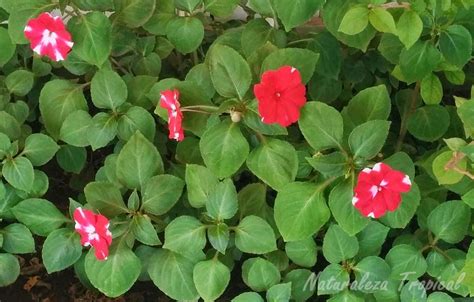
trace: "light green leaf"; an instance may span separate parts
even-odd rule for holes
[[[22,254],[31,253],[35,252],[35,243],[32,235],[28,228],[22,224],[18,223],[13,223],[8,225],[4,228],[0,230],[0,236],[3,236],[3,244],[4,245],[0,244],[1,248],[5,251],[14,254]]]
[[[369,20],[372,26],[377,30],[381,32],[392,33],[396,35],[397,34],[397,30],[394,19],[390,12],[387,10],[380,7],[376,7],[372,9],[371,9],[369,13]]]
[[[0,271],[0,287],[4,287],[14,283],[20,274],[20,265],[17,258],[11,254],[4,253],[0,253],[0,264],[2,268]]]
[[[369,9],[365,6],[354,6],[347,11],[344,16],[339,26],[338,31],[350,35],[355,35],[360,33],[367,27],[369,20]]]
[[[159,175],[151,178],[146,183],[142,193],[142,207],[145,212],[155,215],[162,215],[168,212],[176,203],[179,199],[183,191],[184,183],[180,178],[172,175]]]
[[[275,220],[278,228],[285,241],[296,241],[306,239],[314,234],[327,222],[330,217],[330,212],[326,204],[321,188],[314,184],[301,182],[295,182],[289,184],[280,190],[275,201]]]
[[[237,194],[236,189],[231,179],[225,179],[225,180],[217,184],[210,192],[208,200],[206,203],[206,209],[209,216],[219,221],[232,218],[236,213],[238,209],[238,205]]]
[[[275,235],[272,228],[266,221],[259,217],[255,216],[248,216],[241,220],[239,224],[235,229],[235,244],[238,249],[244,253],[259,254],[263,254],[268,253],[277,249]]]
[[[85,198],[89,204],[90,204],[100,212],[104,214],[104,215],[113,216],[128,212],[128,210],[122,198],[122,195],[118,187],[113,184],[105,182],[89,182],[84,189]]]
[[[17,189],[29,192],[32,188],[34,180],[34,172],[33,167],[31,163],[27,158],[21,156],[15,158],[11,160],[7,160],[3,165],[2,170],[2,175],[11,185]]]
[[[220,262],[216,259],[211,259],[213,260],[208,260],[199,262],[194,266],[193,273],[193,277],[194,283],[199,294],[205,301],[211,301],[215,300],[221,296],[224,292],[230,280],[230,271],[228,267]]]
[[[34,133],[26,138],[25,142],[25,146],[23,150],[23,155],[27,157],[34,166],[41,166],[45,164],[51,160],[59,149],[59,147],[55,141],[50,137],[46,135],[39,133]]]
[[[349,145],[354,156],[354,158],[359,158],[370,159],[376,156],[380,151],[384,145],[387,138],[391,122],[378,120],[372,120],[358,126],[353,130],[349,136]]]
[[[323,254],[326,259],[331,263],[338,263],[344,260],[350,259],[356,255],[359,249],[359,245],[356,237],[348,235],[339,225],[334,224],[329,227],[324,237],[323,244]]]
[[[204,26],[201,21],[197,18],[193,17],[174,17],[168,24],[166,30],[167,37],[171,43],[175,46],[178,51],[184,54],[190,53],[196,50],[200,45],[204,37]]]
[[[408,49],[416,43],[420,37],[423,30],[423,23],[420,17],[416,11],[412,10],[404,10],[403,14],[400,17],[397,23],[397,34],[400,40],[404,45]]]
[[[96,73],[92,79],[91,84],[91,92],[92,100],[94,104],[97,108],[106,109],[110,109],[114,111],[127,100],[128,93],[126,84],[123,80],[119,75],[119,74],[111,70],[105,68],[100,70]]]
[[[452,244],[460,242],[467,233],[471,219],[471,215],[470,208],[460,201],[448,201],[443,203],[442,203],[433,210],[428,217],[428,227],[436,237]]]
[[[143,136],[140,132],[136,132],[124,146],[118,155],[116,171],[118,180],[130,189],[140,189],[153,175],[163,173],[163,163],[160,154],[154,145]]]
[[[443,95],[443,88],[441,82],[437,76],[433,73],[424,78],[421,82],[421,95],[423,100],[425,104],[430,105],[436,105],[440,103],[442,99]]]
[[[42,259],[46,269],[49,274],[66,269],[78,261],[82,254],[82,249],[79,234],[73,230],[65,228],[53,231],[49,234],[44,243],[42,251]]]

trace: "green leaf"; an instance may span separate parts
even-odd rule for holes
[[[112,42],[111,35],[111,24],[108,18],[103,14],[99,12],[93,12],[73,18],[68,22],[68,27],[72,35],[72,40],[75,42],[73,52],[80,58],[90,64],[95,65],[100,68],[108,58],[110,54]]]
[[[317,258],[317,247],[312,237],[298,241],[287,242],[285,245],[285,251],[289,259],[296,264],[303,267],[312,267],[316,264]]]
[[[246,292],[236,296],[233,300],[232,298],[231,302],[264,302],[264,301],[261,296],[257,293],[253,292]]]
[[[16,48],[16,46],[12,41],[8,33],[7,29],[3,28],[0,28],[0,49],[2,49],[2,51],[0,54],[0,67],[3,67],[13,56],[15,52]]]
[[[337,110],[332,107],[320,102],[309,102],[302,108],[299,123],[300,128],[306,140],[315,151],[320,151],[325,149],[334,148],[342,149],[343,125],[343,120],[341,115]]]
[[[189,260],[189,259],[180,255],[164,249],[160,249],[155,253],[150,261],[148,272],[155,285],[164,293],[169,297],[176,300],[197,300],[199,296],[193,281],[193,270],[196,261]]]
[[[119,74],[111,70],[105,68],[100,70],[96,73],[92,79],[91,84],[91,92],[92,100],[94,104],[97,108],[106,109],[110,109],[114,111],[127,100],[128,93],[126,84],[123,80],[119,75]]]
[[[358,30],[362,27],[366,28],[356,35],[348,35],[339,31],[340,26],[344,18],[346,13],[358,3],[357,1],[339,0],[333,0],[331,1],[327,1],[322,11],[322,17],[324,21],[324,24],[328,31],[340,41],[347,45],[361,50],[365,52],[376,32],[372,26],[366,26],[368,22],[368,12],[365,11],[367,5],[363,6],[363,11],[361,11],[362,19],[355,19],[355,21],[359,27]],[[352,20],[347,20],[345,27],[349,30],[352,30]],[[353,13],[353,17],[356,17]]]
[[[344,113],[347,115],[343,118],[350,120],[354,125],[354,127],[372,120],[385,120],[389,117],[391,109],[391,101],[385,84],[364,89],[361,91],[349,101]],[[346,124],[345,127],[350,126]]]
[[[120,241],[117,243],[112,245],[110,249],[110,253],[106,261],[101,261],[97,260],[94,254],[94,249],[90,249],[85,259],[85,268],[87,276],[92,284],[100,291],[109,297],[113,298],[120,296],[129,290],[138,278],[141,271],[141,265],[140,260],[128,246]]]
[[[368,26],[369,18],[369,9],[365,6],[354,6],[349,9],[345,14],[339,26],[338,31],[350,35],[355,35],[360,33]]]
[[[213,260],[208,260],[199,262],[194,266],[193,273],[193,277],[194,283],[199,294],[205,301],[214,301],[223,294],[230,281],[230,271],[228,267],[220,262],[216,259],[211,259]]]
[[[273,17],[274,14],[275,16],[275,10],[274,5],[272,0],[249,0],[247,4],[247,6],[253,10],[254,11],[264,16],[269,16]]]
[[[427,302],[454,302],[455,300],[447,294],[443,292],[432,292],[428,297]]]
[[[327,177],[336,176],[340,176],[344,175],[347,171],[348,167],[347,159],[345,155],[341,152],[337,151],[329,154],[324,154],[318,153],[311,157],[307,157],[306,159],[308,162],[314,169]]]
[[[296,151],[292,145],[285,141],[274,139],[267,139],[249,154],[247,161],[247,165],[250,171],[270,186],[276,190],[278,190],[291,182],[295,180],[298,169],[298,159],[296,155]]]
[[[453,159],[454,153],[451,151],[447,151],[437,155],[432,164],[432,170],[435,177],[439,184],[444,185],[456,184],[461,181],[464,175],[458,172],[451,169],[446,169],[446,167]],[[466,170],[468,163],[466,158],[462,158],[456,165],[459,169]]]
[[[117,134],[118,123],[117,118],[113,113],[100,112],[93,117],[90,125],[87,132],[87,138],[91,146],[94,151],[98,149],[106,146],[114,139]]]
[[[249,89],[252,79],[251,71],[249,66],[242,56],[235,50],[227,46],[218,44],[213,46],[208,55],[208,63],[212,81],[217,92],[222,96],[228,98],[237,98],[242,100]]]
[[[370,256],[361,260],[354,268],[355,273],[358,284],[370,284],[382,283],[390,278],[391,270],[390,266],[381,258],[374,256]],[[376,288],[368,289],[361,287],[361,291],[369,293],[381,290],[384,290],[380,288]]]
[[[31,163],[27,158],[21,156],[15,158],[11,160],[7,160],[3,165],[2,170],[3,177],[14,187],[17,189],[29,192],[32,188],[34,180],[34,172],[33,167]]]
[[[266,298],[268,302],[270,302],[289,301],[291,297],[291,283],[287,282],[289,283],[278,284],[273,286],[267,291]]]
[[[471,219],[471,215],[470,208],[460,201],[448,201],[443,203],[442,203],[433,210],[428,217],[428,227],[436,237],[452,244],[460,242],[467,233]]]
[[[371,24],[374,28],[380,32],[383,32],[397,34],[397,30],[394,19],[391,13],[387,10],[380,7],[376,7],[372,9],[371,9],[369,13],[369,20]]]
[[[370,220],[368,224],[362,231],[357,234],[357,236],[359,243],[359,252],[357,256],[363,258],[367,256],[378,255],[382,246],[385,241],[390,228],[385,226],[377,221]]]
[[[385,259],[391,268],[391,278],[397,280],[415,280],[426,272],[427,266],[426,261],[421,253],[414,247],[410,245],[405,244],[401,244],[393,247],[387,254]]]
[[[202,156],[206,166],[220,178],[223,178],[231,176],[238,170],[245,161],[249,153],[249,144],[242,134],[238,124],[234,123],[229,120],[225,120],[207,129],[201,139],[199,144]]]
[[[218,178],[207,168],[199,165],[189,164],[186,167],[186,171],[185,178],[187,190],[188,199],[190,203],[193,207],[204,207],[207,201],[211,191],[219,182]]]
[[[470,33],[464,26],[458,24],[454,24],[449,26],[446,30],[441,32],[439,43],[439,47],[443,56],[446,60],[448,62],[457,66],[461,68],[471,59],[471,55],[473,47],[472,42],[472,37]]]
[[[274,51],[266,57],[262,64],[261,73],[270,70],[275,70],[283,66],[291,66],[295,68],[300,72],[303,83],[307,84],[313,75],[319,58],[319,54],[307,49],[293,48],[285,48]]]
[[[206,228],[200,221],[193,217],[189,216],[181,216],[176,218],[168,224],[165,230],[165,241],[163,247],[167,249],[186,256],[202,250],[206,244]]]
[[[85,148],[80,147],[76,147],[68,145],[63,145],[57,153],[56,158],[59,165],[64,171],[72,173],[79,174],[83,169],[86,163],[87,157],[87,152]]]
[[[59,147],[55,141],[50,137],[46,135],[39,133],[34,133],[26,138],[25,142],[25,146],[23,150],[23,155],[27,157],[34,166],[41,166],[45,164],[51,160],[59,149]]]
[[[2,268],[0,271],[0,287],[4,287],[14,283],[20,274],[20,265],[17,258],[11,254],[4,253],[0,253],[0,264]]]
[[[333,80],[337,80],[340,72],[343,59],[341,46],[338,40],[328,32],[324,31],[316,35],[313,40],[309,43],[308,48],[314,52],[319,53],[320,57],[316,66],[316,73],[322,76],[329,78]],[[313,98],[319,100],[323,100],[320,98]],[[323,87],[318,87],[319,90]]]
[[[125,114],[121,115],[118,121],[118,136],[121,140],[128,141],[133,135],[136,131],[140,131],[148,140],[153,141],[155,137],[156,127],[155,121],[152,115],[148,111],[141,107],[137,106],[131,106]]]
[[[156,1],[152,0],[115,0],[115,9],[117,12],[117,21],[125,24],[131,28],[136,28],[141,26],[145,24],[150,18],[155,10]]]
[[[28,228],[21,224],[17,223],[13,223],[8,225],[4,228],[0,229],[0,233],[3,237],[3,245],[0,245],[3,250],[10,253],[15,254],[24,254],[31,253],[35,252],[35,243],[32,235]]]
[[[421,82],[421,95],[423,100],[425,104],[430,105],[436,105],[440,103],[442,99],[443,95],[443,88],[441,82],[437,76],[433,73],[424,78]]]
[[[225,254],[229,241],[229,229],[227,225],[223,223],[220,223],[216,225],[212,225],[207,228],[207,234],[209,241],[211,244],[213,248],[214,248],[223,254]]]
[[[47,130],[55,140],[58,138],[63,123],[70,114],[78,110],[88,111],[87,102],[83,94],[82,87],[69,81],[63,80],[53,80],[46,83],[41,91],[39,99],[39,105],[41,116]]]
[[[412,10],[404,10],[403,14],[400,17],[397,23],[397,34],[400,40],[408,50],[410,48],[417,42],[421,35],[423,30],[423,23],[420,17],[416,11]]]
[[[344,284],[349,284],[350,279],[349,274],[341,265],[334,263],[326,266],[319,276],[318,281],[318,288],[317,295],[325,295],[330,294],[332,295],[342,291]]]
[[[89,140],[88,142],[87,136],[89,128],[92,123],[92,119],[88,112],[81,110],[77,110],[67,116],[62,125],[60,129],[60,133],[59,138],[63,141],[70,145],[78,147],[85,147],[89,145]]]
[[[441,54],[430,41],[417,41],[413,46],[408,49],[403,49],[400,55],[400,67],[401,71],[408,82],[413,82],[422,79],[433,71],[437,66],[441,62],[442,58]]]
[[[174,4],[178,9],[185,10],[191,13],[196,9],[198,5],[202,4],[202,0],[174,0]]]
[[[118,187],[113,184],[105,182],[89,182],[84,189],[85,199],[86,197],[87,202],[100,212],[105,215],[110,216],[115,216],[124,213],[129,212],[122,198],[121,192]]]
[[[142,209],[146,212],[155,215],[162,215],[166,213],[174,206],[181,196],[184,186],[184,182],[178,177],[171,175],[159,175],[151,178],[146,183],[142,192]]]
[[[283,282],[291,282],[292,286],[292,297],[297,301],[307,301],[311,297],[312,297],[315,291],[316,287],[305,287],[305,284],[307,284],[308,280],[314,280],[315,274],[309,270],[305,269],[295,269],[286,274]]]
[[[171,43],[175,46],[178,51],[184,54],[190,53],[196,50],[201,44],[204,37],[204,27],[202,23],[198,18],[192,17],[174,17],[168,24],[166,30],[167,37]]]
[[[12,212],[18,220],[25,225],[35,234],[42,236],[46,236],[53,231],[57,229],[62,225],[69,220],[58,210],[54,204],[44,199],[33,198],[22,201],[12,208]]]
[[[5,80],[5,84],[10,93],[20,96],[24,96],[28,94],[32,88],[34,83],[34,75],[32,72],[25,70],[16,70],[8,75]]]
[[[376,156],[380,151],[384,145],[387,138],[391,122],[378,120],[372,120],[358,126],[353,130],[349,136],[349,145],[352,152],[355,158],[359,158],[370,159]]]
[[[144,244],[148,245],[153,246],[161,244],[160,240],[154,227],[151,222],[150,218],[146,215],[141,215],[139,214],[134,216],[131,225],[131,230],[136,239]]]
[[[321,188],[314,184],[301,182],[295,182],[287,185],[279,191],[275,201],[275,220],[278,228],[285,241],[294,241],[306,239],[316,233],[330,218],[330,212],[326,204]]]
[[[276,11],[286,30],[288,32],[294,28],[303,24],[307,21],[311,19],[314,15],[323,5],[324,1],[320,0],[279,0],[274,2]]]
[[[205,10],[209,12],[213,15],[219,17],[227,17],[231,15],[232,14],[239,3],[239,0],[204,0]]]
[[[21,134],[21,130],[20,125],[16,119],[11,115],[4,111],[0,111],[0,132],[6,135],[11,139],[9,140],[15,140],[19,138]]]
[[[253,290],[258,292],[267,290],[273,286],[279,283],[281,276],[279,271],[276,266],[267,260],[260,258],[250,258],[243,263],[242,268],[242,278],[245,284],[249,286]]]
[[[78,261],[82,254],[82,249],[79,234],[71,229],[64,228],[53,231],[49,234],[44,243],[42,251],[42,259],[48,274],[66,269]]]
[[[335,219],[340,227],[348,234],[352,236],[358,233],[366,227],[370,220],[362,216],[358,210],[352,205],[353,190],[351,178],[348,180],[340,183],[333,188],[329,196],[329,207]]]
[[[223,221],[223,220],[232,218],[236,213],[238,209],[238,205],[237,194],[236,189],[231,179],[225,179],[225,180],[217,184],[210,192],[208,200],[206,203],[207,214],[218,221]]]
[[[359,249],[358,241],[356,237],[348,235],[339,225],[334,224],[329,227],[324,237],[323,244],[322,248],[324,257],[331,263],[338,263],[344,260],[352,258],[356,255]]]
[[[448,112],[444,106],[434,105],[429,105],[418,108],[408,119],[407,127],[409,132],[418,139],[423,141],[432,142],[436,141],[444,135],[448,129],[450,122],[450,117]]]
[[[160,155],[154,145],[143,136],[140,132],[136,132],[124,146],[118,155],[116,171],[118,180],[130,189],[140,189],[153,175],[163,173],[163,163]]]
[[[259,217],[255,216],[247,216],[241,220],[239,224],[235,229],[235,246],[241,251],[245,253],[258,254],[263,254],[271,252],[277,249],[275,235],[272,228],[266,221]]]

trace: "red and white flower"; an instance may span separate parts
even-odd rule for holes
[[[65,60],[73,45],[70,33],[67,30],[61,18],[57,16],[53,17],[50,13],[42,13],[36,18],[29,20],[24,30],[24,34],[31,44],[31,49],[40,56],[46,56],[50,58],[54,61],[60,61]]]
[[[74,211],[75,229],[81,236],[81,244],[84,246],[92,246],[95,251],[95,255],[98,260],[106,260],[109,253],[109,247],[112,242],[112,235],[109,229],[109,220],[104,216],[82,208],[78,208]]]
[[[362,215],[367,217],[378,218],[382,216],[388,211],[393,211],[397,209],[401,202],[401,193],[408,192],[411,188],[411,182],[409,176],[399,171],[393,169],[385,163],[376,163],[372,169],[368,168],[363,169],[359,174],[352,201],[353,205],[360,211]]]
[[[184,132],[182,127],[182,123],[183,115],[180,108],[179,97],[179,91],[175,89],[176,90],[166,90],[161,93],[160,102],[160,106],[168,111],[168,118],[169,138],[174,139],[181,142],[184,138]]]
[[[306,102],[306,88],[302,81],[300,73],[296,68],[289,66],[284,66],[276,70],[267,71],[263,73],[260,83],[254,86],[254,93],[258,102],[258,109],[263,122],[267,124],[277,123],[284,127],[286,127],[296,122],[299,118],[301,109]]]

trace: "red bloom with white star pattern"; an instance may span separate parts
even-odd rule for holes
[[[254,86],[254,93],[258,102],[258,108],[262,121],[267,124],[271,124],[276,123],[284,127],[286,127],[299,120],[301,108],[306,104],[306,88],[302,81],[300,73],[297,69],[290,66],[284,66],[276,70],[267,71],[263,73],[260,83]]]
[[[408,192],[411,188],[411,182],[408,175],[393,169],[385,163],[376,163],[372,169],[366,168],[361,171],[358,177],[357,185],[354,190],[354,196],[352,200],[353,205],[360,211],[362,215],[367,217],[378,218],[384,215],[388,211],[395,211],[399,206],[401,202],[401,193]]]
[[[176,90],[166,90],[161,93],[160,102],[160,106],[168,111],[168,118],[169,138],[174,139],[181,142],[184,138],[184,132],[182,127],[182,123],[183,115],[180,108],[179,97],[179,91],[175,89]]]
[[[73,45],[70,33],[66,29],[66,28],[60,16],[53,17],[50,13],[42,13],[38,18],[30,19],[27,24],[24,30],[24,34],[31,44],[31,49],[40,56],[46,56],[55,61],[60,61],[65,60]]]
[[[109,247],[112,242],[112,235],[108,228],[109,228],[109,220],[104,216],[82,208],[78,208],[74,211],[75,229],[81,236],[81,244],[84,246],[90,246],[94,247],[95,255],[98,260],[106,260],[109,253]]]

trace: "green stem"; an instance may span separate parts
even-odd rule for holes
[[[410,106],[407,112],[405,112],[403,116],[402,115],[400,130],[398,139],[395,148],[395,152],[399,152],[401,150],[407,131],[408,118],[413,114],[416,109],[417,100],[420,92],[420,82],[417,82],[412,94]]]

